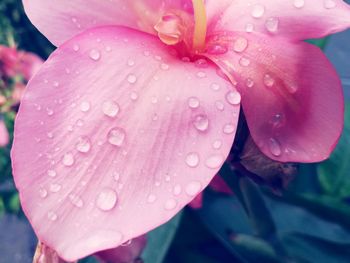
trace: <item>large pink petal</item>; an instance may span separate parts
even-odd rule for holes
[[[154,33],[154,27],[164,13],[174,10],[180,10],[187,11],[191,10],[192,5],[190,0],[91,0],[23,0],[26,13],[34,25],[54,44],[58,46],[78,33],[90,28],[109,25],[117,25],[129,27],[147,32]]]
[[[185,63],[176,57],[173,50],[168,50],[156,37],[120,27],[105,27],[89,30],[67,42],[56,50],[29,84],[22,102],[16,122],[14,143],[12,155],[15,180],[24,210],[40,240],[57,251],[61,257],[67,260],[74,260],[97,251],[115,247],[158,226],[171,218],[206,186],[217,172],[228,154],[233,142],[239,111],[239,100],[225,100],[226,96],[239,96],[230,83],[218,76],[212,66],[198,68],[195,63]]]
[[[343,127],[343,114],[344,106],[341,82],[335,70],[319,48],[306,43],[297,44],[260,35],[242,34],[236,33],[232,36],[225,35],[226,40],[230,39],[229,53],[221,55],[210,55],[213,61],[222,67],[234,84],[237,80],[237,88],[242,96],[242,104],[253,139],[262,151],[270,158],[284,162],[314,162],[321,161],[327,158],[337,142]]]
[[[295,40],[324,37],[329,34],[341,31],[350,27],[350,6],[341,0],[224,0],[220,1],[214,0],[207,0],[206,3],[209,20],[211,27],[211,31],[220,31],[222,30],[248,32],[257,32],[279,37],[285,37]]]

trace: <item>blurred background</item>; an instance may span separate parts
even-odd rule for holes
[[[134,262],[159,263],[198,262],[202,263],[263,262],[303,262],[333,263],[350,262],[350,76],[350,30],[331,36],[326,39],[312,40],[312,43],[322,48],[337,70],[342,80],[346,101],[345,129],[339,144],[329,160],[318,164],[294,165],[290,164],[284,165],[267,161],[268,174],[264,171],[249,172],[241,164],[247,144],[247,130],[243,116],[232,156],[223,167],[220,174],[202,196],[167,224],[149,233],[147,245],[140,256]],[[20,95],[23,91],[33,69],[54,50],[53,46],[33,27],[24,14],[20,0],[0,0],[0,44],[11,48],[0,47],[0,263],[32,263],[32,258],[37,242],[36,238],[21,209],[18,196],[12,179],[10,153],[14,119],[18,108]],[[6,67],[12,63],[16,65],[16,71],[10,73]],[[93,256],[79,262],[97,262]],[[32,52],[27,54],[22,51]]]

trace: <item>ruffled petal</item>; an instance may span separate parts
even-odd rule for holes
[[[151,33],[155,33],[154,27],[163,14],[173,10],[178,10],[191,12],[192,5],[190,0],[90,0],[23,0],[25,10],[32,23],[54,44],[58,46],[79,33],[87,29],[97,27],[111,25],[125,26]]]
[[[208,15],[211,27],[210,31],[225,31],[256,32],[278,37],[282,37],[294,40],[302,40],[312,38],[318,38],[350,28],[350,6],[341,0],[224,0],[220,1],[214,0],[207,0],[206,3]]]
[[[67,42],[55,51],[27,87],[15,125],[15,136],[12,154],[14,176],[24,210],[40,240],[57,251],[61,258],[72,261],[97,251],[116,247],[130,239],[141,235],[167,221],[194,198],[212,180],[227,156],[233,143],[239,112],[239,101],[225,100],[226,96],[238,95],[230,83],[218,76],[212,66],[198,68],[195,63],[184,63],[155,37],[120,27],[105,27],[89,30]]]
[[[241,94],[243,108],[252,137],[262,152],[271,158],[283,162],[317,162],[326,159],[334,148],[342,131],[343,124],[344,102],[340,79],[335,70],[319,48],[304,42],[297,44],[260,35],[244,34],[236,33],[232,36],[224,35],[229,47],[229,51],[222,55],[209,55],[214,62],[221,67],[232,82],[237,84],[237,88]]]

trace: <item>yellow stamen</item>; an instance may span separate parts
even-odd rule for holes
[[[207,29],[207,19],[205,5],[203,0],[192,0],[194,12],[195,21],[195,25],[193,39],[193,49],[197,52],[199,52],[203,50],[205,46],[206,33]]]

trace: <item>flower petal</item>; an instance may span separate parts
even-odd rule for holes
[[[174,9],[189,10],[192,8],[190,0],[135,0],[131,1],[127,0],[67,0],[23,0],[26,13],[32,22],[51,42],[57,46],[63,43],[77,34],[87,29],[101,26],[114,25],[125,26],[151,33],[155,33],[154,27],[164,13]]]
[[[223,55],[209,55],[215,63],[222,67],[233,83],[237,82],[237,88],[241,94],[243,108],[253,139],[260,149],[268,156],[273,159],[284,162],[316,162],[326,159],[335,146],[342,131],[344,106],[342,89],[340,80],[335,70],[319,48],[304,42],[296,44],[279,39],[275,39],[261,35],[241,34],[235,33],[230,40],[230,51]]]
[[[229,103],[225,98],[226,94],[238,94],[229,82],[218,76],[212,66],[200,68],[194,63],[184,63],[155,37],[120,27],[103,27],[98,29],[89,30],[67,42],[55,51],[34,78],[30,81],[21,104],[15,127],[15,139],[12,153],[14,176],[24,210],[40,240],[57,251],[62,258],[72,261],[97,251],[115,247],[158,226],[171,218],[209,184],[227,156],[232,145],[238,119],[239,101]]]
[[[138,237],[117,248],[103,251],[97,253],[97,256],[105,262],[107,263],[112,262],[116,262],[114,263],[121,262],[137,262],[136,260],[141,254],[146,244],[147,239],[146,238],[146,234],[142,236]]]
[[[257,32],[280,37],[285,37],[295,40],[302,40],[312,38],[318,38],[350,28],[350,6],[341,0],[283,0],[278,1],[274,0],[225,0],[221,1],[213,0],[207,0],[206,6],[210,23],[212,26],[211,31],[223,31],[221,30],[248,32]]]

